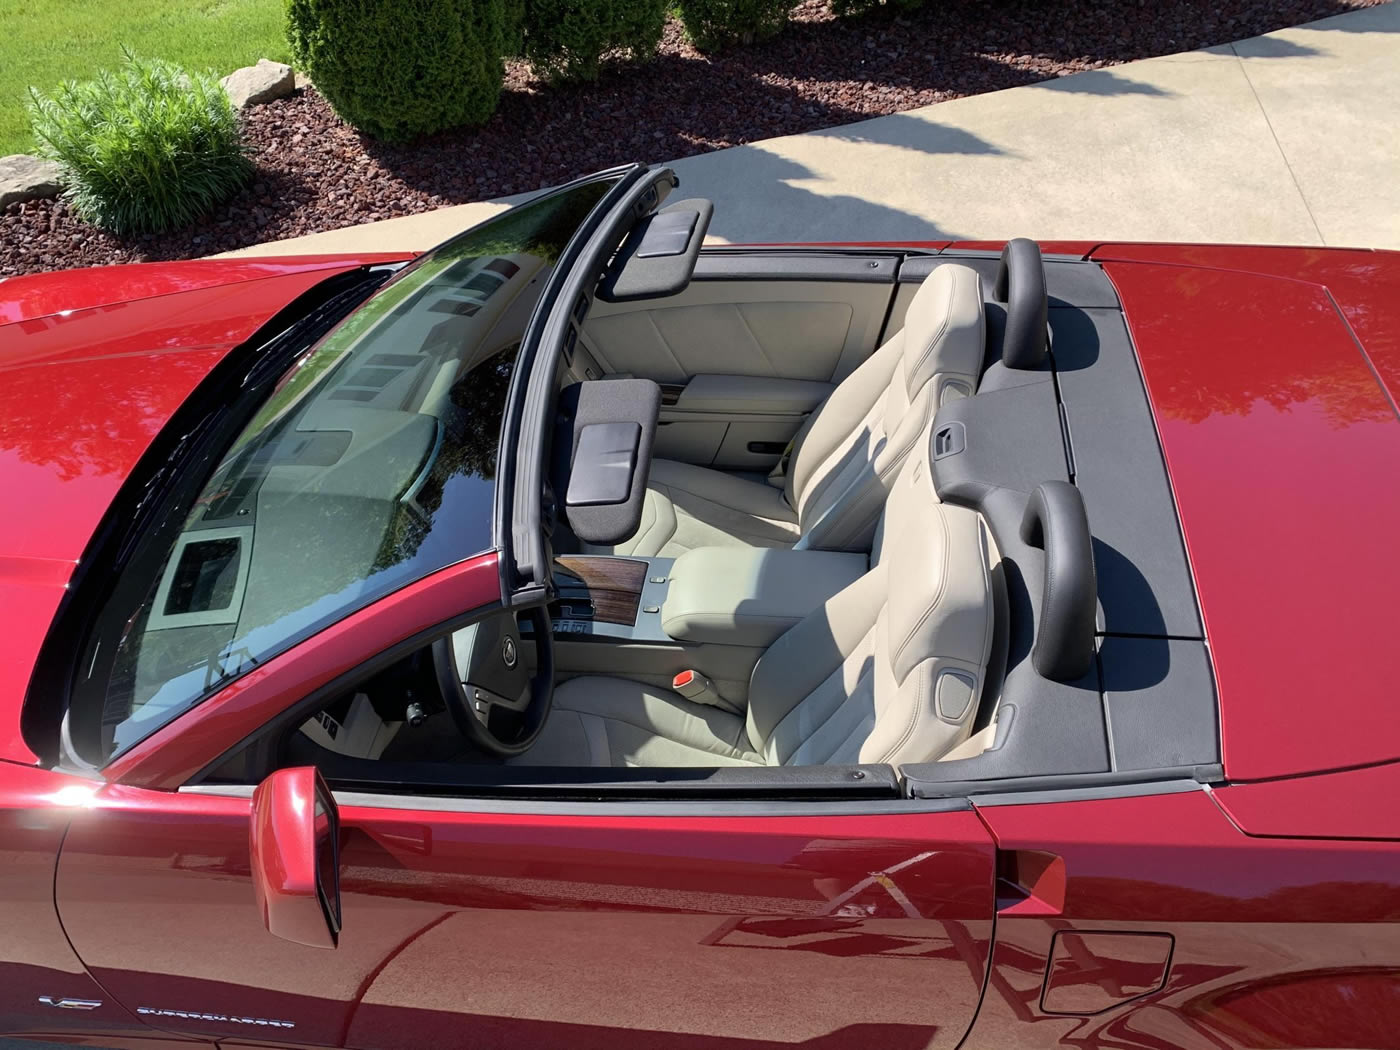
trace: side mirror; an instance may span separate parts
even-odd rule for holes
[[[339,822],[337,805],[318,769],[309,766],[279,770],[268,777],[255,790],[252,801],[250,833],[251,868],[256,902],[266,928],[278,937],[313,947],[336,948],[341,924],[338,842]]]

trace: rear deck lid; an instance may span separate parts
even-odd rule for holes
[[[1231,780],[1255,780],[1377,763],[1400,758],[1400,697],[1386,668],[1396,648],[1400,609],[1400,433],[1395,408],[1365,351],[1326,287],[1317,283],[1237,271],[1152,263],[1106,262],[1132,333],[1166,460],[1218,682],[1225,773]]]

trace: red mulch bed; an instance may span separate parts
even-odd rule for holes
[[[487,126],[438,134],[408,146],[390,146],[364,138],[339,121],[314,90],[246,111],[245,128],[259,170],[255,183],[199,226],[171,234],[118,240],[81,222],[54,200],[11,206],[0,218],[0,276],[89,265],[202,256],[262,242],[532,190],[601,168],[632,160],[663,161],[775,136],[803,132],[1128,61],[1224,43],[1379,3],[1369,0],[932,0],[922,10],[900,15],[885,10],[863,19],[835,21],[822,0],[805,0],[795,12],[795,23],[772,41],[705,58],[689,47],[677,25],[668,26],[658,59],[644,66],[609,70],[596,85],[549,90],[512,65],[499,109]]]

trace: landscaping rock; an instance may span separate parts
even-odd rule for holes
[[[21,154],[0,157],[0,210],[11,204],[57,197],[62,189],[59,166],[53,162],[37,157]]]
[[[825,0],[799,0],[790,27],[772,40],[706,57],[693,50],[678,22],[669,23],[657,61],[608,73],[596,85],[554,91],[518,62],[507,63],[506,90],[497,113],[483,128],[461,128],[407,144],[375,143],[341,122],[315,88],[245,111],[242,130],[258,170],[255,181],[198,225],[166,234],[120,238],[85,225],[62,200],[24,203],[0,209],[0,277],[63,268],[149,260],[181,259],[560,184],[575,176],[639,157],[660,162],[766,138],[835,126],[953,98],[1248,37],[1376,3],[1380,0],[1057,0],[1051,22],[1038,0],[964,0],[837,22]]]
[[[229,95],[235,109],[242,110],[245,106],[267,102],[290,96],[296,89],[295,76],[291,66],[261,58],[254,66],[240,68],[222,79],[222,83]]]

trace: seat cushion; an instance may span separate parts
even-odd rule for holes
[[[670,690],[627,679],[590,675],[570,679],[556,687],[551,711],[536,744],[512,763],[526,765],[625,767],[705,767],[765,764],[749,743],[743,718],[710,706],[693,703]]]
[[[586,552],[624,555],[672,557],[701,546],[768,547],[791,547],[800,536],[796,514],[777,487],[707,468],[658,458],[652,462],[640,527],[631,538],[612,547],[585,546]]]

